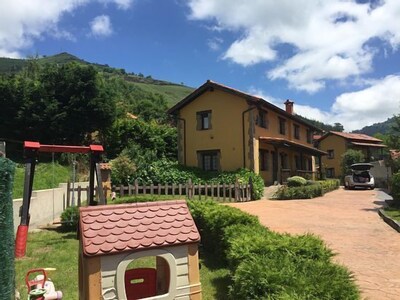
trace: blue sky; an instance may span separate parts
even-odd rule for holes
[[[61,1],[45,0],[15,0],[0,2],[0,56],[13,57],[25,57],[29,55],[51,55],[62,52],[68,52],[88,61],[106,64],[161,79],[197,87],[209,79],[263,97],[279,106],[288,98],[295,100],[295,111],[302,115],[329,123],[341,122],[348,131],[385,120],[400,112],[400,1],[300,0],[252,0],[65,0]]]

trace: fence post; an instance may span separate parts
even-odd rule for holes
[[[238,178],[236,178],[234,188],[235,197],[235,201],[238,202],[239,200],[239,183]]]
[[[218,183],[217,188],[217,199],[219,202],[220,198],[220,183]]]
[[[175,195],[175,185],[176,184],[172,183],[172,192],[173,198]]]
[[[178,188],[179,196],[182,196],[182,185],[183,184],[179,183]]]
[[[77,198],[77,203],[78,207],[81,207],[81,195],[82,189],[80,185],[78,185],[77,192],[78,193]]]
[[[134,195],[137,196],[138,194],[138,181],[139,180],[135,179],[134,184]]]
[[[227,200],[226,199],[226,185],[227,184],[223,183],[223,201]]]
[[[70,205],[70,196],[71,192],[70,183],[68,180],[67,185],[67,205],[66,203],[67,209]]]
[[[211,198],[213,201],[214,197],[214,185],[212,181],[211,184],[211,189],[210,187],[211,191]]]
[[[152,181],[150,187],[150,193],[152,197],[154,193],[154,185]]]
[[[232,190],[234,186],[235,185],[230,184],[228,185],[229,189],[229,201],[231,201],[233,197],[232,196]]]
[[[120,185],[120,197],[123,197],[124,195],[124,186],[122,185]]]
[[[128,183],[128,195],[131,196],[132,194],[132,185]]]
[[[159,182],[157,188],[158,186],[158,195],[161,195],[161,185]]]
[[[251,176],[249,178],[249,194],[247,198],[250,200],[254,200],[253,197],[253,180]]]
[[[201,189],[201,185],[200,181],[197,185],[198,188],[198,192],[199,200],[201,200],[201,193],[202,187]]]
[[[186,191],[188,198],[188,199],[192,199],[192,188],[191,186],[192,182],[190,178],[189,179],[187,183],[186,190]]]

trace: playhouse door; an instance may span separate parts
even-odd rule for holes
[[[128,300],[140,299],[149,297],[156,296],[156,269],[152,268],[136,268],[134,269],[130,269],[125,271],[125,287],[127,299]]]

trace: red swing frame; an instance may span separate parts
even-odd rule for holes
[[[101,188],[102,184],[100,166],[101,155],[104,151],[103,146],[101,145],[80,146],[60,145],[45,145],[38,142],[26,141],[24,143],[24,155],[26,160],[25,165],[25,173],[23,199],[23,203],[20,209],[20,213],[21,221],[16,234],[15,251],[15,257],[18,258],[24,257],[26,252],[26,246],[30,217],[29,212],[36,161],[39,152],[56,153],[90,153],[90,166],[89,189],[89,193],[88,206],[97,204],[94,200],[94,178],[96,172],[97,184]],[[106,204],[106,200],[104,196],[103,189],[99,188],[99,204]]]

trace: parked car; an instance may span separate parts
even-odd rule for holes
[[[351,169],[353,174],[345,176],[344,182],[346,190],[347,189],[353,189],[356,187],[361,187],[373,189],[375,188],[375,183],[374,178],[370,172],[370,170],[373,166],[372,164],[368,163],[359,163],[351,165]]]

